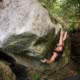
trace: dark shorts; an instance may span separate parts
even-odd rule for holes
[[[56,61],[60,59],[62,57],[63,53],[63,51],[57,52],[56,50],[56,52],[58,55],[56,59]]]

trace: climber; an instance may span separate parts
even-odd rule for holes
[[[60,33],[60,38],[56,48],[53,50],[52,55],[50,59],[43,59],[39,60],[43,63],[45,63],[49,64],[53,62],[58,58],[61,56],[62,56],[62,55],[64,48],[64,41],[66,40],[67,36],[67,32],[65,32],[61,30]]]

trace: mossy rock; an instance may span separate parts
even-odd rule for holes
[[[16,80],[16,78],[14,74],[11,69],[6,62],[0,61],[0,80]]]

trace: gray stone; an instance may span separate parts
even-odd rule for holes
[[[64,54],[61,60],[59,61],[49,65],[43,64],[40,61],[41,58],[45,58],[47,53],[48,53],[55,47],[57,42],[58,42],[59,37],[59,33],[60,29],[63,29],[61,24],[58,22],[55,23],[55,19],[53,17],[54,22],[52,22],[49,15],[47,10],[41,6],[41,4],[37,1],[39,0],[11,0],[7,3],[5,3],[6,6],[2,8],[0,8],[0,49],[8,55],[15,59],[19,64],[24,65],[37,72],[44,72],[49,73],[54,72],[54,71],[59,69],[68,63],[69,59],[69,50],[66,49],[69,47],[66,47]],[[4,6],[4,1],[3,4]]]

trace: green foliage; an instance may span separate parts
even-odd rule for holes
[[[71,31],[72,33],[75,28],[74,24],[75,26],[75,23],[72,23],[69,29],[70,33]]]
[[[33,80],[40,80],[39,77],[39,75],[38,74],[34,74]]]
[[[51,14],[55,14],[55,15],[59,13],[61,10],[60,5],[61,4],[56,1],[58,0],[39,0],[44,7],[48,9],[48,10]]]
[[[44,7],[48,9],[49,13],[54,16],[58,16],[62,18],[60,19],[62,19],[70,26],[70,30],[73,30],[76,26],[76,24],[79,25],[80,23],[79,20],[80,21],[80,0],[40,0],[40,1]],[[75,22],[78,21],[79,23],[77,23]]]

